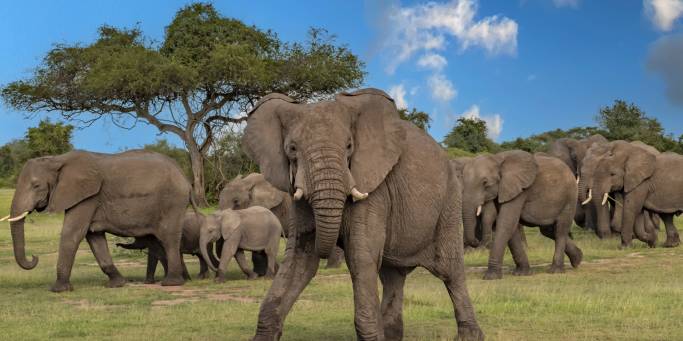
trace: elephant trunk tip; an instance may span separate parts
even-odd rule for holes
[[[18,258],[16,258],[17,263],[22,269],[27,270],[31,270],[37,266],[39,259],[36,255],[32,255],[32,259],[30,262],[26,260],[21,260]]]

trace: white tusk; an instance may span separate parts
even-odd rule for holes
[[[29,211],[27,211],[18,216],[13,218],[9,218],[8,220],[9,222],[13,222],[18,221],[25,218],[29,213]]]
[[[476,216],[480,216],[482,208],[482,207],[480,204],[477,208],[476,212]]]
[[[9,217],[10,219],[10,215],[8,215],[2,218],[0,218],[0,221],[4,221],[8,219]]]
[[[300,200],[303,196],[303,190],[301,188],[297,188],[293,196],[294,200],[296,201]]]
[[[580,176],[577,176],[576,181],[577,185],[580,181]]]
[[[606,192],[603,197],[601,205],[604,206],[606,204],[608,197],[609,196],[607,192]]]
[[[585,205],[589,203],[592,199],[592,189],[589,189],[588,196],[588,198],[584,201],[580,204],[582,205]]]
[[[351,193],[354,202],[357,201],[366,199],[368,197],[368,193],[362,193],[359,191],[355,188],[355,187],[351,189]]]

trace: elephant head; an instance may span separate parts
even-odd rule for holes
[[[405,133],[401,127],[396,107],[392,99],[384,92],[374,89],[365,89],[356,92],[338,94],[334,101],[324,101],[312,104],[300,104],[283,94],[270,94],[261,99],[250,113],[243,140],[246,153],[258,163],[267,181],[280,190],[292,194],[296,205],[306,205],[312,210],[315,227],[315,243],[318,256],[327,258],[336,244],[339,234],[343,211],[350,194],[354,201],[364,199],[378,187],[398,161]]]
[[[220,194],[219,205],[220,209],[241,209],[253,206],[259,206],[271,209],[281,204],[286,193],[279,190],[269,183],[262,174],[256,173],[252,173],[245,177],[239,175],[224,187]]]
[[[51,212],[57,212],[64,211],[99,192],[102,180],[91,154],[83,152],[75,151],[61,155],[37,158],[27,161],[18,177],[9,217],[4,218],[10,220],[15,258],[18,265],[24,269],[33,269],[37,264],[38,258],[34,256],[29,262],[25,255],[24,224],[24,218],[33,211],[41,212],[46,209]]]
[[[623,141],[614,141],[606,145],[590,148],[581,170],[581,178],[579,184],[579,197],[584,205],[591,202],[604,211],[610,191],[623,191],[627,195],[651,176],[655,170],[656,155],[641,146]],[[650,240],[644,231],[636,228],[636,233],[641,240]]]
[[[216,262],[211,256],[208,246],[216,241],[220,238],[226,240],[238,229],[241,222],[239,215],[230,209],[223,209],[206,216],[200,227],[200,236],[199,240],[200,252],[210,269],[213,271],[217,270],[215,266]]]
[[[479,155],[464,166],[463,173],[463,222],[466,245],[478,245],[475,233],[476,217],[480,214],[482,205],[487,202],[494,200],[501,204],[511,201],[522,193],[524,189],[530,187],[534,181],[538,172],[538,166],[532,154],[522,151],[517,150],[503,152],[493,155]]]
[[[571,169],[575,176],[577,176],[582,166],[582,162],[591,146],[595,144],[604,144],[608,143],[608,140],[600,134],[596,134],[589,137],[579,140],[571,138],[562,138],[555,140],[550,146],[548,153],[562,160]]]

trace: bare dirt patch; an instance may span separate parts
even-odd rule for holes
[[[88,310],[100,310],[107,309],[107,307],[103,305],[97,305],[92,303],[85,299],[75,300],[68,299],[64,299],[62,302],[68,305],[69,305],[73,306],[79,309]]]
[[[220,290],[200,289],[188,288],[180,286],[162,286],[158,284],[132,284],[131,286],[154,290],[160,290],[173,296],[173,299],[152,301],[152,306],[170,306],[204,300],[220,302],[226,302],[226,301],[242,303],[253,303],[258,301],[255,298],[238,294],[248,289],[243,287],[219,289]]]

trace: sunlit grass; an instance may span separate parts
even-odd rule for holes
[[[255,329],[259,302],[271,283],[265,280],[247,281],[232,261],[228,283],[216,284],[211,280],[193,280],[179,290],[143,285],[146,258],[144,253],[127,251],[112,247],[114,259],[121,272],[134,282],[123,288],[105,289],[106,276],[102,274],[86,243],[82,243],[72,274],[73,293],[53,294],[47,290],[54,280],[61,219],[58,215],[33,215],[26,224],[27,254],[41,257],[38,267],[30,271],[21,270],[14,261],[8,223],[0,223],[0,282],[0,339],[19,340],[64,338],[68,339],[173,340],[247,340]],[[489,253],[478,250],[467,254],[468,286],[482,327],[490,340],[683,340],[683,249],[648,248],[638,241],[633,249],[619,251],[617,239],[599,240],[590,233],[574,228],[573,234],[577,245],[583,249],[585,263],[577,270],[571,269],[567,260],[567,273],[552,275],[546,273],[553,251],[553,242],[541,236],[536,229],[527,228],[528,253],[535,275],[526,277],[514,277],[508,272],[513,262],[508,254],[505,259],[506,271],[501,281],[481,281]],[[319,274],[304,292],[285,322],[284,340],[355,340],[351,283],[346,269],[328,270],[321,267]],[[424,270],[418,269],[409,276],[405,291],[404,315],[406,340],[451,340],[456,332],[451,303],[441,282]],[[8,213],[12,190],[0,190],[0,217]],[[198,262],[192,257],[185,257],[192,275],[198,273]]]

